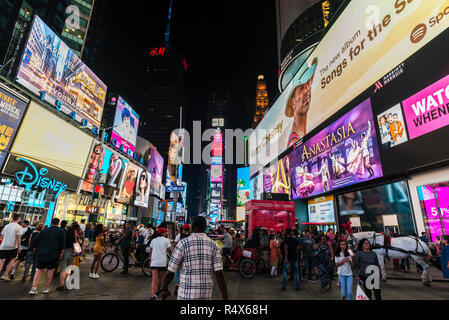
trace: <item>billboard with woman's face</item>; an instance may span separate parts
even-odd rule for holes
[[[136,193],[135,198],[134,205],[144,207],[148,207],[148,204],[150,188],[151,174],[150,176],[149,172],[139,167],[138,172],[138,176],[136,186]]]
[[[96,177],[98,176],[96,191],[105,195],[112,196],[113,191],[120,188],[120,182],[126,168],[126,161],[121,156],[105,146],[101,147],[100,143],[96,143],[93,147],[89,157],[80,187],[80,190],[92,192]]]
[[[116,197],[117,202],[128,204],[130,203],[134,193],[136,182],[137,177],[139,168],[135,165],[131,163],[128,163],[125,176],[124,178],[123,185],[118,196]]]

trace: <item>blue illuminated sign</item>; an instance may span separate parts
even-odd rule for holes
[[[32,187],[43,187],[41,188],[52,190],[56,192],[55,198],[58,198],[59,194],[67,189],[67,184],[55,180],[50,178],[44,177],[48,172],[49,169],[43,168],[38,171],[36,167],[33,163],[26,159],[22,158],[18,158],[17,161],[22,161],[26,163],[27,167],[22,171],[16,172],[15,176],[19,186],[25,186],[25,190],[31,190]]]

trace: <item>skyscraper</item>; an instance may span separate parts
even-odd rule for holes
[[[144,94],[145,104],[142,114],[142,118],[146,120],[146,124],[141,131],[141,135],[158,146],[159,153],[167,160],[169,145],[170,133],[174,130],[180,127],[180,107],[185,106],[184,85],[185,73],[187,69],[187,65],[186,61],[179,52],[174,49],[162,46],[153,48],[149,53],[149,60],[146,71],[145,88]],[[182,113],[184,113],[182,122],[185,122],[185,108]]]
[[[21,57],[20,56],[27,40],[26,38],[34,15],[38,15],[55,33],[60,35],[62,40],[79,56],[83,53],[82,59],[90,68],[94,70],[98,56],[98,49],[100,46],[102,37],[98,36],[102,30],[103,20],[103,16],[107,5],[107,1],[101,0],[88,0],[84,1],[66,0],[12,0],[10,1],[0,1],[0,62],[2,66],[1,73],[9,78],[14,75]],[[75,28],[67,29],[66,20],[74,11],[69,9],[74,7],[73,6],[77,7],[76,14],[79,10],[79,28]]]
[[[252,126],[254,129],[263,117],[265,113],[268,108],[269,103],[269,99],[267,90],[267,86],[263,75],[259,75],[257,80],[256,89],[256,99],[255,110],[253,119],[252,124]]]

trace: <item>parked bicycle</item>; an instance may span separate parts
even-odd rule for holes
[[[109,252],[102,257],[101,264],[102,269],[106,272],[112,272],[116,270],[119,266],[123,266],[124,262],[123,253],[116,245],[113,252]],[[129,259],[129,267],[141,267],[142,271],[147,277],[151,277],[150,263],[150,259],[146,258],[142,264],[138,262],[133,251],[132,253],[131,251]]]

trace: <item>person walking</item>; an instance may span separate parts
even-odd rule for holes
[[[337,246],[335,256],[335,263],[337,267],[337,273],[340,284],[341,294],[341,299],[345,300],[346,297],[349,301],[353,299],[352,293],[353,283],[353,275],[351,267],[352,265],[352,257],[348,249],[348,242],[345,240],[340,240]]]
[[[0,245],[0,274],[3,269],[6,260],[9,260],[4,273],[0,278],[1,280],[8,281],[13,280],[9,277],[9,273],[15,263],[17,255],[21,253],[21,247],[20,247],[22,232],[22,228],[19,224],[20,216],[19,214],[13,214],[13,221],[5,226],[2,231],[2,237],[3,239]]]
[[[90,267],[90,271],[89,278],[96,279],[100,278],[99,277],[98,271],[100,266],[101,260],[101,258],[105,250],[105,242],[104,229],[103,224],[97,224],[94,231],[94,237],[96,242],[93,248],[94,253],[94,257]]]
[[[229,228],[224,228],[224,235],[223,233],[224,245],[222,251],[223,259],[224,263],[224,265],[226,261],[230,261],[231,259],[232,239],[232,237],[229,232]]]
[[[65,283],[67,279],[70,275],[72,270],[72,266],[74,261],[74,245],[77,241],[75,233],[78,226],[77,222],[73,222],[71,226],[66,230],[65,235],[65,241],[64,252],[59,264],[60,272],[60,276],[59,278],[60,282],[60,286],[55,290],[60,291],[64,291],[65,287]]]
[[[192,225],[193,233],[188,237],[181,240],[174,249],[168,265],[168,273],[165,278],[160,294],[164,296],[169,294],[168,286],[172,281],[177,271],[180,270],[180,283],[177,300],[211,300],[214,281],[213,277],[214,273],[224,301],[228,299],[228,293],[223,271],[223,264],[220,250],[217,244],[205,234],[207,223],[205,218],[201,216],[196,216],[193,221]]]
[[[35,227],[36,226],[33,227],[29,226],[29,221],[25,220],[22,223],[22,233],[20,246],[21,250],[20,254],[18,254],[17,260],[16,260],[9,276],[12,281],[15,277],[15,272],[16,270],[22,262],[26,261],[26,259],[29,247],[28,244],[29,244],[29,240],[33,231]]]
[[[133,228],[131,226],[129,222],[125,222],[122,239],[122,240],[121,244],[123,248],[123,252],[124,266],[123,270],[120,274],[128,274],[129,261],[129,257],[131,253],[132,243],[134,236]]]
[[[298,258],[299,244],[295,236],[295,230],[289,229],[289,227],[286,231],[286,237],[284,240],[284,249],[285,255],[283,271],[282,284],[281,290],[285,290],[287,281],[287,275],[289,267],[291,267],[295,277],[296,283],[296,290],[300,290],[300,280],[298,268]]]
[[[28,245],[29,249],[27,255],[24,272],[24,274],[21,281],[25,281],[27,279],[30,267],[32,268],[31,275],[31,279],[33,279],[35,274],[36,267],[37,265],[35,255],[35,249],[37,249],[32,246],[33,241],[39,234],[43,229],[44,228],[44,224],[38,222],[38,224],[31,235]]]
[[[449,279],[449,236],[445,234],[442,238],[441,242],[442,244],[442,248],[440,252],[440,259],[443,276],[445,279]]]
[[[330,291],[332,286],[333,272],[333,267],[334,253],[333,249],[330,244],[328,237],[324,234],[322,234],[320,240],[318,247],[318,262],[319,276],[321,284],[321,292],[325,292]]]
[[[368,266],[376,266],[379,268],[378,273],[380,276],[380,268],[377,255],[372,249],[371,244],[368,239],[364,238],[359,242],[357,252],[355,255],[353,263],[355,279],[358,282],[362,281],[365,293],[371,301],[371,290],[367,288],[366,283],[367,278],[370,274],[365,273]],[[377,300],[381,300],[381,292],[380,288],[376,289],[373,289],[375,298]],[[380,285],[380,280],[378,282]]]
[[[174,247],[176,247],[177,243],[178,243],[183,239],[191,235],[191,227],[189,224],[185,224],[184,223],[182,232],[183,233],[179,234],[179,238],[175,239],[175,243]],[[179,289],[180,275],[180,271],[178,270],[175,275],[175,280],[174,278],[175,285],[174,296],[177,296],[177,293]]]
[[[50,285],[59,260],[61,260],[63,256],[65,245],[65,235],[63,231],[59,226],[60,220],[57,218],[52,218],[50,227],[44,229],[40,233],[33,241],[32,246],[38,249],[36,251],[37,270],[34,277],[32,287],[29,294],[34,295],[38,294],[37,286],[41,277],[45,270],[47,270],[46,275],[46,283],[43,292],[45,294],[51,292]]]
[[[276,235],[272,234],[271,236],[270,234],[270,261],[271,269],[270,276],[272,277],[276,277],[278,276],[277,269],[278,262],[281,257],[280,247],[281,245],[281,240],[280,240],[278,235]]]
[[[313,240],[312,235],[309,230],[305,230],[305,236],[302,240],[303,246],[302,252],[303,250],[304,267],[302,271],[302,275],[304,279],[305,277],[306,271],[307,269],[307,281],[311,283],[312,283],[316,282],[312,279],[313,274],[314,260],[314,250],[317,250],[317,246],[314,239]]]
[[[152,278],[152,296],[151,300],[154,300],[159,297],[161,287],[164,274],[167,269],[168,261],[167,255],[171,255],[170,240],[166,238],[168,230],[164,228],[159,228],[155,238],[151,241],[150,245],[150,249],[149,256],[151,262]]]

